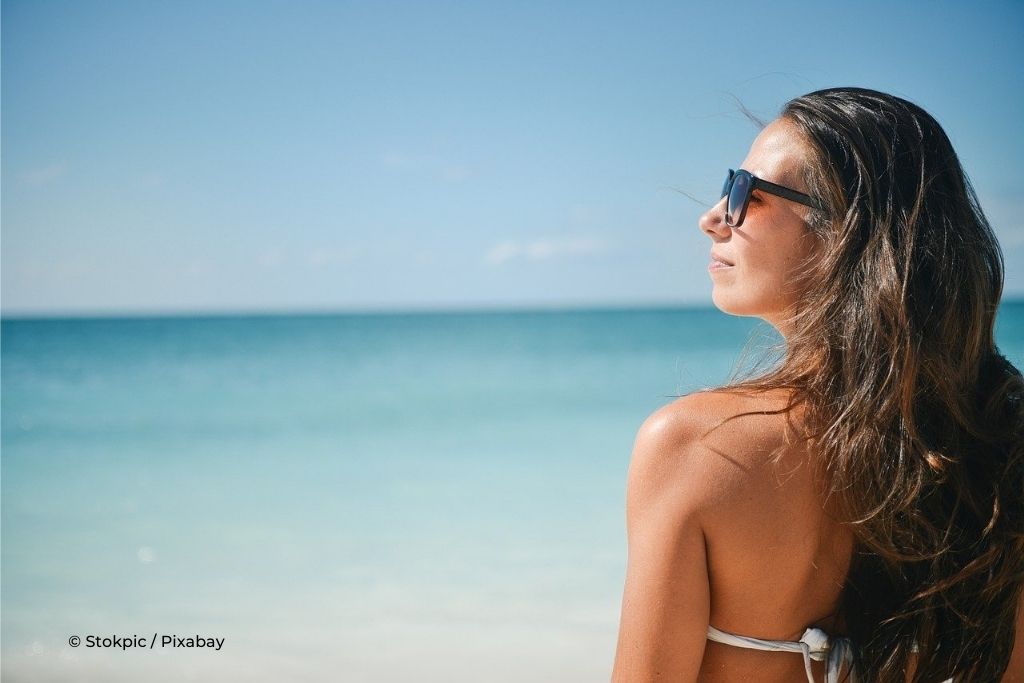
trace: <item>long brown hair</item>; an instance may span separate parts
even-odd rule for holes
[[[787,102],[780,115],[798,126],[809,152],[804,176],[810,193],[824,201],[825,209],[811,213],[807,227],[822,247],[797,278],[798,303],[792,313],[781,361],[754,377],[730,382],[727,391],[787,389],[791,397],[784,414],[801,407],[798,437],[812,446],[824,491],[855,535],[856,547],[844,592],[842,614],[855,649],[855,668],[864,681],[904,681],[916,646],[913,681],[997,681],[1008,665],[1014,637],[1016,610],[1024,578],[1024,378],[994,344],[994,323],[1003,287],[1004,267],[1001,249],[945,132],[932,116],[916,105],[898,97],[862,88],[835,88],[810,93]]]

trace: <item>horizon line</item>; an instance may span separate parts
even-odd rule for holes
[[[679,300],[648,300],[631,302],[544,302],[460,304],[422,305],[411,304],[381,307],[367,306],[363,307],[253,308],[170,309],[162,310],[126,309],[94,310],[17,311],[9,313],[0,308],[0,322],[40,320],[108,320],[189,318],[320,317],[342,316],[435,315],[584,312],[718,309],[712,301],[702,302]],[[999,304],[1024,305],[1024,296],[1003,297]]]
[[[531,302],[512,304],[492,303],[457,305],[418,305],[412,304],[381,307],[334,307],[254,308],[234,308],[143,310],[122,309],[118,310],[18,311],[9,313],[0,309],[0,321],[92,319],[224,318],[229,317],[297,317],[363,315],[423,315],[529,313],[547,312],[656,310],[677,309],[698,309],[715,308],[710,300],[706,303],[687,301],[648,301],[631,302]]]

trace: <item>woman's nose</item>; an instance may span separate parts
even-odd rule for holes
[[[712,207],[699,218],[699,226],[702,231],[710,236],[723,236],[730,228],[726,225],[725,218],[726,197],[723,197],[719,202]]]

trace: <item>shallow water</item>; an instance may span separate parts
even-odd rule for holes
[[[709,309],[122,319],[3,320],[2,328],[2,429],[3,673],[5,681],[345,680],[350,681],[593,681],[610,676],[625,566],[624,483],[634,434],[646,415],[679,394],[724,382],[750,334],[761,331],[760,346],[778,339],[765,327]],[[123,650],[68,646],[69,637],[154,634],[225,638],[221,650],[160,647]],[[1024,367],[1024,302],[1002,307],[996,336],[1003,353]]]

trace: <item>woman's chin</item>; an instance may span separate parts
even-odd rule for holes
[[[712,300],[715,306],[724,313],[736,316],[759,316],[763,311],[763,307],[757,306],[753,302],[747,301],[739,300],[716,287],[713,291],[712,296]]]
[[[717,308],[724,313],[735,315],[742,315],[739,311],[743,307],[738,305],[739,302],[735,301],[735,297],[730,296],[723,287],[717,286],[713,288],[712,297],[712,301]]]

